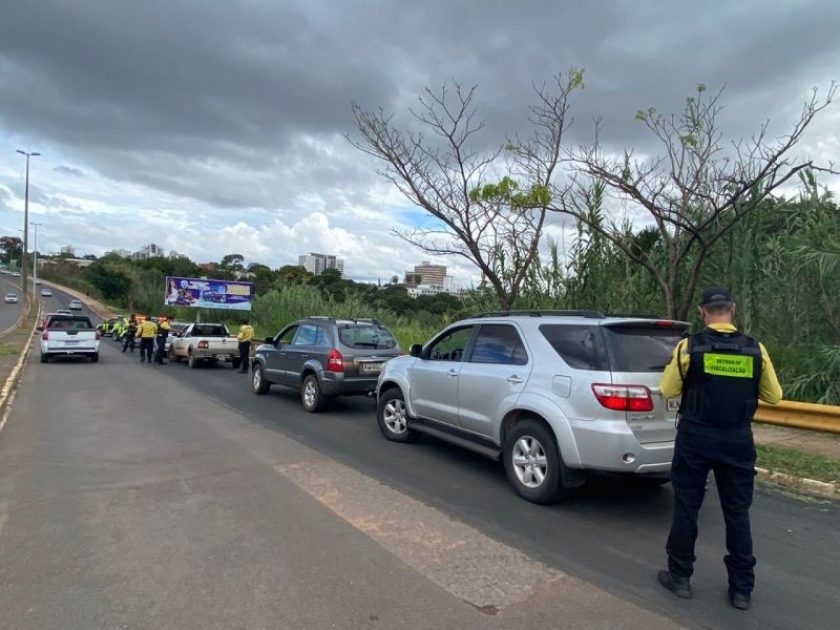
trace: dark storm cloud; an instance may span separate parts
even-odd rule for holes
[[[490,2],[441,0],[409,3],[358,0],[337,2],[233,2],[218,0],[123,2],[34,1],[5,3],[0,31],[0,121],[8,133],[34,137],[60,146],[67,155],[116,179],[136,182],[222,206],[278,207],[297,187],[320,186],[349,189],[371,180],[370,162],[354,154],[340,138],[353,131],[349,103],[396,108],[400,119],[423,85],[437,86],[449,78],[479,86],[480,111],[489,121],[487,142],[500,142],[504,134],[524,126],[533,82],[573,66],[587,68],[587,90],[575,101],[573,141],[588,139],[593,115],[605,118],[607,138],[618,145],[644,146],[647,139],[632,118],[635,110],[652,105],[665,110],[677,108],[698,81],[716,87],[726,83],[729,121],[736,133],[748,134],[763,118],[778,116],[791,103],[801,101],[808,86],[826,81],[839,54],[835,28],[840,22],[840,3],[829,0],[804,3],[730,2],[683,3],[643,2]],[[335,145],[331,153],[300,142],[301,137]]]
[[[71,175],[77,177],[84,177],[85,173],[80,169],[72,167],[65,165],[59,165],[53,169],[55,172],[67,175]]]

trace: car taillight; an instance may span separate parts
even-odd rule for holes
[[[44,330],[42,334],[41,339],[44,341],[48,341],[48,336],[49,334],[47,330]]]
[[[634,412],[645,412],[652,411],[654,407],[650,390],[646,386],[636,385],[592,384],[592,390],[601,405],[612,410]]]
[[[203,341],[199,341],[198,346],[199,349],[205,349],[209,348],[209,342],[206,340],[201,340]]]
[[[334,348],[330,350],[327,359],[327,372],[343,372],[344,370],[343,355],[336,349]]]
[[[97,341],[101,339],[101,333],[98,329],[95,334],[95,338]]]

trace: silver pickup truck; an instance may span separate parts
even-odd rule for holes
[[[190,368],[197,368],[201,363],[230,362],[236,370],[240,367],[238,344],[237,339],[232,336],[224,324],[216,323],[195,323],[187,326],[184,330],[173,337],[169,345],[168,358],[172,363],[187,359]]]

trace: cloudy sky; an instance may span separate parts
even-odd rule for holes
[[[657,0],[610,1],[382,0],[144,0],[14,0],[4,3],[0,27],[0,234],[16,235],[22,225],[24,160],[14,149],[42,152],[32,163],[30,219],[41,223],[39,251],[54,251],[67,244],[96,255],[113,248],[137,249],[151,241],[204,262],[234,252],[273,266],[297,262],[297,254],[316,251],[344,255],[349,276],[367,280],[399,274],[427,256],[393,236],[391,229],[415,225],[424,218],[375,173],[376,163],[349,145],[344,135],[354,133],[350,102],[395,111],[400,121],[420,89],[453,80],[478,87],[478,106],[488,124],[481,140],[492,146],[523,125],[532,94],[530,84],[575,66],[586,70],[586,90],[574,101],[571,142],[588,140],[593,116],[605,119],[604,141],[611,146],[649,149],[649,138],[632,116],[640,107],[674,111],[699,81],[715,89],[726,84],[724,124],[733,136],[749,135],[764,118],[781,134],[796,117],[810,89],[840,78],[840,1],[763,0],[684,2]],[[813,126],[799,152],[834,159],[840,154],[840,107],[832,106]],[[447,260],[462,283],[470,281],[474,272],[459,260]]]

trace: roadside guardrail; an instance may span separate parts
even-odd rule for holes
[[[782,401],[776,405],[760,404],[754,419],[759,422],[795,428],[815,430],[834,433],[840,433],[840,406],[824,405],[791,401]]]

